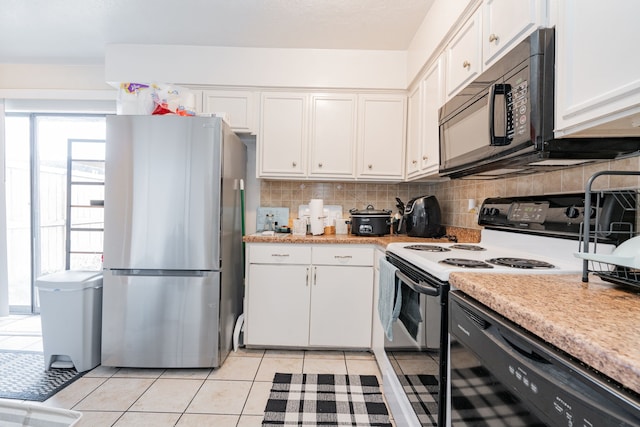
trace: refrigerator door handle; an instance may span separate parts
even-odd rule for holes
[[[185,277],[205,277],[213,272],[209,270],[178,270],[156,269],[111,269],[110,271],[113,276],[162,276]]]

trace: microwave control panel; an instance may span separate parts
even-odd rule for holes
[[[506,95],[507,111],[507,136],[509,140],[513,140],[514,138],[523,135],[527,135],[528,131],[528,118],[529,98],[528,81],[519,79],[515,85],[511,85],[509,90]]]

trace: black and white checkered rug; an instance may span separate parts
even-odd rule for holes
[[[420,422],[423,427],[436,427],[438,415],[438,401],[439,385],[438,378],[433,375],[404,375],[399,377],[402,386]]]
[[[0,350],[0,398],[15,399],[34,401],[44,401],[83,375],[74,369],[52,369],[48,371],[44,371],[44,355],[40,352],[10,351]]]
[[[275,373],[270,396],[265,409],[265,414],[262,426],[368,426],[391,427],[388,411],[383,399],[376,376],[372,375],[296,374]]]

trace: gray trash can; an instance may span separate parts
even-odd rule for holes
[[[101,360],[102,283],[102,272],[90,271],[62,271],[37,278],[36,284],[39,291],[45,370],[53,368],[69,368],[74,367],[79,373],[93,368],[100,364]]]

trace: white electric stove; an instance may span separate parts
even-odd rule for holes
[[[481,231],[481,243],[392,243],[387,246],[387,252],[394,254],[443,282],[448,282],[450,272],[470,271],[480,273],[537,274],[549,274],[578,273],[582,272],[582,260],[573,255],[578,249],[578,241],[552,237],[521,234],[510,232],[485,229]],[[609,251],[613,250],[613,246],[609,246]]]
[[[434,391],[426,391],[429,387],[419,382],[428,375],[438,378],[437,392],[438,400],[446,399],[447,339],[449,276],[452,272],[466,272],[500,274],[581,274],[584,261],[573,254],[579,252],[579,237],[585,209],[590,209],[591,218],[598,216],[603,223],[598,224],[599,229],[607,230],[610,225],[623,219],[624,212],[614,211],[605,200],[601,206],[584,207],[584,194],[485,199],[479,213],[479,225],[484,226],[479,243],[444,243],[428,241],[417,243],[392,243],[387,246],[386,260],[397,268],[396,277],[403,290],[403,302],[405,289],[420,294],[420,309],[423,315],[416,334],[408,333],[407,324],[401,325],[402,317],[393,324],[393,340],[385,340],[384,352],[374,349],[382,371],[386,394],[395,419],[401,424],[408,426],[444,425],[444,413],[441,405],[434,404]],[[617,244],[612,238],[610,244],[598,244],[598,253],[611,253]]]

